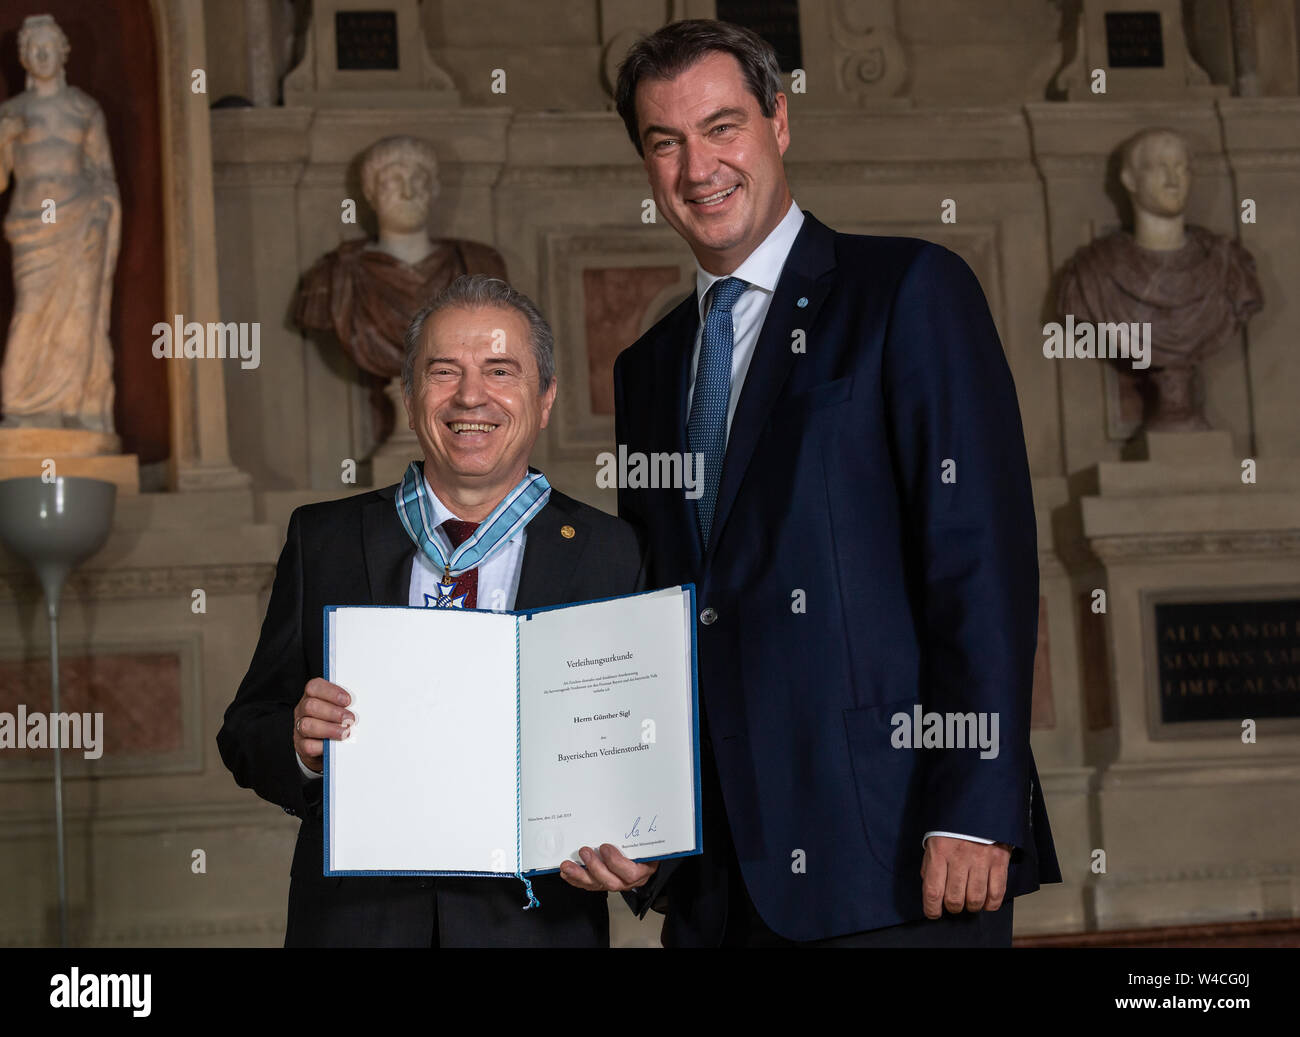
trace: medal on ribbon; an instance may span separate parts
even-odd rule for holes
[[[465,595],[454,595],[456,579],[464,573],[483,564],[497,553],[545,507],[552,489],[542,472],[529,472],[505,497],[469,537],[447,556],[440,539],[432,534],[436,526],[421,461],[412,461],[407,469],[395,497],[399,520],[414,543],[443,575],[437,586],[437,595],[424,595],[426,607],[465,608]]]
[[[440,581],[437,585],[437,595],[424,593],[424,607],[453,608],[464,608],[468,593],[454,596],[455,579],[449,583],[444,583]]]

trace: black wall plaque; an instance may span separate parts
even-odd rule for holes
[[[758,34],[776,50],[780,71],[788,73],[802,66],[802,59],[797,0],[716,0],[716,19],[743,26]]]
[[[1154,608],[1161,721],[1169,723],[1252,718],[1300,717],[1300,600],[1207,602],[1203,603],[1157,603]]]
[[[364,11],[335,11],[337,69],[342,70],[399,70],[397,16],[396,11],[368,10]]]
[[[1164,68],[1163,37],[1161,19],[1159,12],[1108,12],[1104,14],[1108,56],[1108,65],[1112,68]]]

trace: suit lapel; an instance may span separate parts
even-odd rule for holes
[[[805,220],[786,260],[760,332],[731,425],[715,510],[710,553],[719,541],[755,447],[788,376],[796,355],[791,347],[793,330],[803,329],[810,347],[815,349],[813,329],[820,308],[834,281],[825,275],[834,269],[834,232],[805,211]]]
[[[514,608],[521,611],[568,601],[578,570],[576,563],[582,554],[589,535],[588,525],[555,503],[555,495],[528,525],[524,553]],[[396,512],[393,486],[377,491],[378,498],[367,503],[362,513],[363,541],[369,591],[374,605],[408,605],[411,574],[416,548],[402,526]],[[562,531],[566,526],[572,530],[573,536],[565,536]]]
[[[416,548],[402,526],[396,511],[394,496],[395,486],[377,490],[378,498],[367,503],[362,512],[362,538],[368,584],[373,605],[408,605],[411,570]]]
[[[545,507],[527,526],[524,553],[514,607],[515,612],[568,602],[578,571],[577,562],[584,550],[590,531],[585,523],[557,505],[554,493]],[[572,531],[571,537],[563,534],[565,527]]]
[[[684,454],[687,449],[687,415],[686,400],[690,377],[690,367],[699,323],[697,294],[693,292],[672,316],[674,323],[665,331],[665,338],[677,351],[671,370],[674,378],[670,397],[674,402],[671,415],[672,433],[669,439],[674,450]]]
[[[688,413],[686,405],[687,393],[690,382],[690,370],[699,323],[699,303],[696,291],[692,293],[681,308],[677,326],[669,331],[670,341],[676,344],[679,351],[672,369],[676,377],[675,383],[669,387],[669,397],[675,404],[671,416],[672,425],[671,434],[666,440],[678,457],[685,459],[689,451],[687,432]],[[680,542],[690,545],[691,571],[698,571],[703,553],[694,501],[686,497],[685,492],[680,491],[671,494],[682,538]],[[693,469],[694,478],[702,480],[702,469]]]

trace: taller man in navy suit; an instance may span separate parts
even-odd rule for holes
[[[1038,604],[1035,519],[1023,435],[1012,378],[978,280],[957,255],[923,240],[838,234],[793,203],[781,159],[791,140],[775,54],[756,34],[724,22],[693,20],[670,24],[632,47],[620,70],[616,103],[646,168],[658,211],[689,244],[697,260],[696,291],[619,357],[614,371],[617,441],[630,452],[692,454],[704,459],[703,490],[620,488],[619,512],[642,530],[651,555],[651,586],[696,583],[705,852],[659,865],[635,864],[607,845],[562,869],[573,885],[624,892],[639,912],[663,905],[665,945],[1010,945],[1012,898],[1061,879],[1028,738]]]

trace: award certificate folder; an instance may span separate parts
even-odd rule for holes
[[[693,584],[669,589],[524,612],[386,606],[325,608],[325,678],[349,691],[356,720],[347,739],[324,742],[324,874],[525,876],[557,871],[564,858],[579,861],[578,848],[611,843],[633,860],[648,861],[699,853],[702,847]]]

